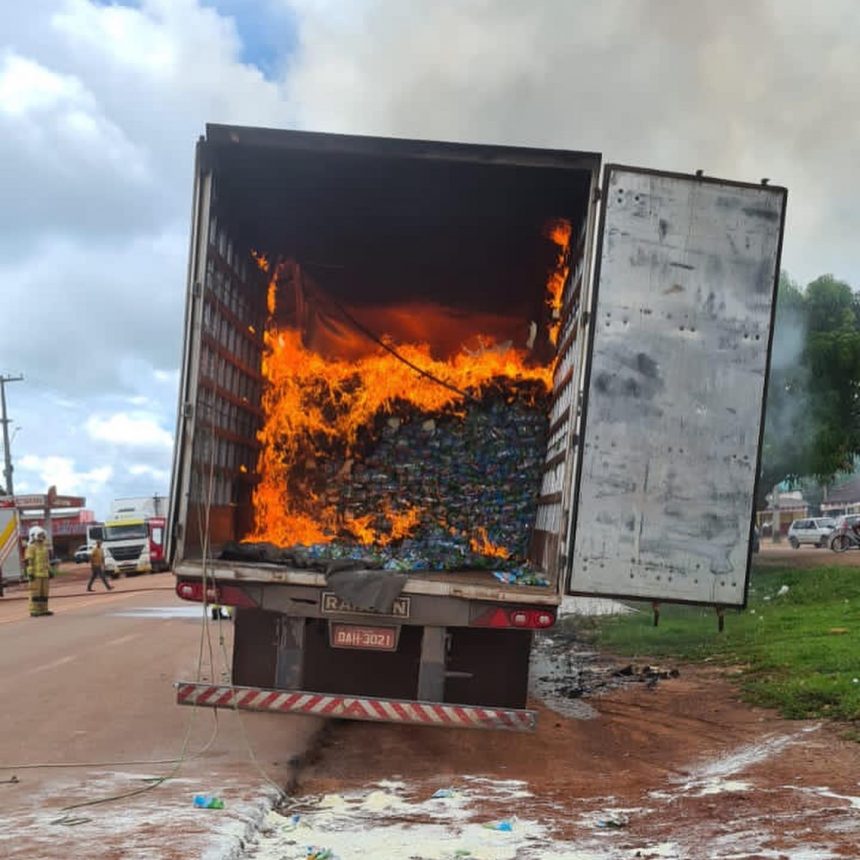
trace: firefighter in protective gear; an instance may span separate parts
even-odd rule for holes
[[[26,570],[30,583],[30,594],[29,609],[31,617],[47,616],[54,614],[48,610],[49,580],[51,575],[50,552],[46,540],[47,536],[45,530],[39,527],[34,527],[30,532],[30,542],[26,550],[25,557]]]

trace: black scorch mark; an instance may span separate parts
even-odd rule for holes
[[[756,217],[764,220],[773,222],[779,219],[778,213],[770,209],[762,207],[746,207],[742,209],[743,213],[751,217]]]

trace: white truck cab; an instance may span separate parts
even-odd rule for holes
[[[150,560],[148,527],[145,519],[139,517],[135,518],[111,520],[105,523],[103,529],[104,538],[102,547],[105,554],[105,571],[114,577],[124,574],[148,573],[152,569]]]

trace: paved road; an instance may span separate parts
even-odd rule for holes
[[[196,677],[202,627],[201,608],[176,599],[170,573],[117,581],[115,591],[86,594],[84,581],[55,581],[51,601],[52,617],[29,619],[24,592],[12,587],[0,601],[0,695],[4,704],[0,731],[0,856],[13,858],[68,857],[178,858],[231,856],[275,793],[266,776],[282,785],[291,779],[293,759],[306,749],[319,725],[308,718],[218,712],[175,706],[173,680]],[[173,773],[172,764],[125,764],[176,759],[187,736],[189,755],[172,780],[133,798],[82,807],[63,819],[63,806],[105,798],[150,784],[143,780]],[[204,678],[221,677],[224,669],[217,624],[210,624],[203,640]],[[225,810],[194,810],[192,798],[198,792],[215,792],[225,800]],[[229,656],[232,625],[223,621],[224,647]],[[69,767],[31,768],[24,765],[41,763],[76,765]]]

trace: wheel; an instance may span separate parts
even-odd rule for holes
[[[821,537],[817,545],[818,548],[826,548],[828,544],[828,539],[825,537]]]
[[[793,536],[789,538],[789,542],[792,548],[796,550],[799,548],[800,544],[797,538]]]
[[[839,534],[833,538],[830,544],[831,549],[836,552],[844,552],[851,547],[851,542],[847,536],[843,534]]]

